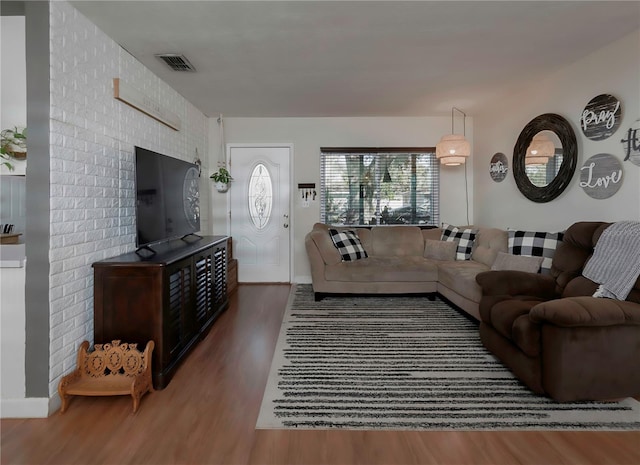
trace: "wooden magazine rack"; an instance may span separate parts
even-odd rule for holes
[[[93,351],[89,352],[89,341],[84,341],[79,348],[77,360],[77,367],[75,371],[63,377],[59,383],[58,390],[62,402],[61,413],[66,412],[70,395],[96,396],[131,395],[133,399],[133,413],[138,410],[141,397],[147,392],[153,392],[151,364],[151,358],[154,346],[153,340],[147,343],[143,353],[137,349],[137,344],[122,343],[117,339],[110,343],[102,344],[95,344]]]

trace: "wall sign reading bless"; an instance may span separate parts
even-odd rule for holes
[[[587,104],[582,113],[580,120],[580,126],[585,136],[592,140],[596,141],[603,140],[613,135],[620,125],[622,109],[621,102],[615,97],[609,94],[602,94],[595,97]]]
[[[506,156],[502,153],[495,153],[490,162],[490,168],[489,170],[491,178],[496,182],[501,182],[506,178],[508,171],[508,160]]]
[[[611,197],[618,191],[622,184],[623,174],[623,169],[621,164],[616,157],[605,153],[595,155],[588,159],[581,168],[580,181],[580,187],[582,187],[586,194],[595,199],[605,199]]]

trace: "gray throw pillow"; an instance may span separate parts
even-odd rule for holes
[[[425,243],[424,257],[430,259],[446,261],[452,261],[456,259],[457,243],[453,242],[427,239]]]
[[[532,273],[538,273],[542,264],[544,257],[535,257],[515,255],[503,252],[499,252],[493,265],[492,265],[491,270],[497,271],[502,270],[507,270],[522,271]]]

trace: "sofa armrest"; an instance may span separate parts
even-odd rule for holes
[[[632,302],[586,296],[579,296],[553,300],[541,303],[532,308],[529,314],[531,321],[542,324],[547,323],[563,327],[587,327],[625,325],[630,326],[635,325],[640,326],[640,304]]]
[[[322,261],[317,265],[333,265],[341,262],[342,260],[340,254],[334,244],[329,233],[328,228],[314,227],[314,229],[305,236],[305,246],[312,266],[314,265],[313,260],[319,257]]]
[[[551,276],[519,271],[504,270],[502,271],[488,271],[479,273],[476,277],[476,281],[482,289],[483,296],[516,295],[524,295],[533,296],[549,300],[557,297],[555,280]]]

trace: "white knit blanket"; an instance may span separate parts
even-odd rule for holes
[[[599,284],[599,288],[593,296],[625,300],[633,287],[640,274],[640,222],[634,221],[623,221],[614,223],[604,230],[596,245],[592,256],[585,266],[583,276]]]

